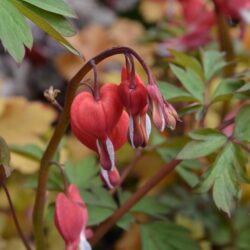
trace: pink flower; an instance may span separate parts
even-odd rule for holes
[[[76,137],[85,145],[98,153],[101,166],[104,171],[114,171],[116,167],[115,160],[115,151],[126,143],[129,119],[127,113],[123,109],[122,103],[119,98],[117,85],[111,84],[105,84],[100,90],[100,100],[95,100],[93,95],[88,92],[82,92],[75,97],[71,106],[71,128]],[[104,183],[108,183],[108,179],[106,179]]]
[[[87,241],[85,231],[86,231],[86,227],[88,220],[88,213],[87,208],[83,200],[80,195],[79,191],[75,185],[70,185],[67,190],[66,194],[64,193],[59,193],[56,199],[55,212],[55,224],[57,228],[65,242],[65,250],[77,250],[79,246],[81,250],[91,250],[91,247]]]
[[[152,109],[153,120],[158,130],[162,131],[167,127],[171,129],[174,129],[176,125],[176,120],[180,120],[175,110],[172,105],[171,106],[168,102],[164,101],[163,97],[160,92],[156,84],[152,84],[148,85],[148,91],[152,104],[153,111]]]
[[[209,11],[203,0],[178,0],[180,2],[185,23],[184,24],[186,31],[184,34],[177,37],[167,39],[159,45],[158,50],[159,54],[165,56],[170,56],[169,49],[173,49],[181,51],[185,51],[197,49],[199,47],[206,45],[211,39],[210,31],[215,22],[215,16],[213,11]]]
[[[220,10],[224,15],[228,16],[232,19],[238,21],[242,20],[247,23],[250,23],[250,0],[216,0],[216,2]]]
[[[132,74],[131,75],[125,67],[122,70],[121,84],[119,86],[119,95],[121,100],[129,115],[129,127],[128,136],[130,144],[135,148],[142,146],[143,148],[147,144],[149,137],[151,129],[151,124],[150,119],[146,112],[148,108],[148,96],[147,89],[142,81],[139,76],[135,73],[134,80]]]

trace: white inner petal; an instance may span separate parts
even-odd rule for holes
[[[243,18],[246,23],[250,24],[250,10],[248,9],[241,9],[240,12],[241,17]]]
[[[85,234],[83,230],[80,235],[80,239],[79,248],[81,250],[90,250],[92,249],[91,246],[87,240],[85,236]]]
[[[112,171],[115,167],[115,156],[114,147],[112,142],[108,137],[106,140],[106,144],[110,160],[112,165],[111,169]]]
[[[111,183],[109,179],[108,171],[101,168],[101,174],[105,181],[107,185],[110,189],[113,189],[114,187]]]
[[[160,118],[161,116],[162,125],[160,131],[163,132],[166,126],[164,115],[161,107],[160,106],[159,104]]]
[[[99,155],[101,154],[101,149],[99,140],[97,138],[96,143]]]
[[[129,136],[131,144],[132,147],[135,148],[134,142],[133,138],[134,140],[133,136],[134,138],[134,124],[133,119],[130,113],[129,120]]]
[[[148,114],[146,114],[146,133],[147,139],[148,141],[151,131],[151,129],[152,127],[150,118]]]

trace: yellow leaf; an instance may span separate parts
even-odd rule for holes
[[[35,144],[40,146],[44,149],[44,144],[40,137],[45,134],[50,127],[52,122],[56,119],[56,113],[50,107],[39,102],[33,102],[29,101],[22,97],[14,97],[12,98],[0,98],[0,135],[2,135],[8,144]],[[34,172],[39,165],[35,162],[12,153],[11,158],[11,166],[25,173],[30,173]]]

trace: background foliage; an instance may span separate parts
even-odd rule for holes
[[[127,5],[122,1],[96,1],[69,1],[70,7],[63,0],[0,0],[0,37],[2,44],[0,70],[1,97],[0,102],[0,137],[0,164],[13,171],[7,183],[21,223],[26,235],[31,239],[31,212],[36,187],[38,166],[58,116],[58,111],[46,102],[42,92],[51,85],[61,89],[61,93],[58,99],[62,105],[66,83],[77,71],[83,63],[83,58],[72,54],[83,55],[88,59],[104,49],[120,45],[130,46],[139,52],[151,66],[164,97],[175,106],[183,121],[178,123],[176,131],[166,131],[161,134],[154,129],[149,144],[145,149],[133,150],[126,144],[118,153],[117,164],[121,173],[133,164],[132,169],[116,196],[112,196],[99,179],[99,168],[96,155],[78,142],[68,130],[53,161],[63,164],[68,180],[79,187],[89,210],[89,226],[94,229],[107,218],[153,175],[173,158],[183,160],[170,175],[132,208],[103,239],[95,249],[129,249],[158,250],[233,249],[246,250],[250,249],[249,235],[250,231],[249,206],[250,196],[248,163],[250,135],[249,76],[249,27],[246,25],[244,36],[239,38],[240,26],[228,27],[235,52],[234,61],[228,61],[227,57],[228,51],[222,51],[216,32],[220,27],[216,24],[211,34],[213,39],[201,48],[181,52],[175,47],[168,51],[172,56],[161,55],[158,48],[162,41],[181,33],[184,29],[170,25],[171,16],[166,16],[166,10],[172,10],[179,21],[183,21],[178,8],[169,1],[127,1]],[[48,204],[46,212],[46,225],[50,250],[63,249],[63,243],[55,228],[53,221],[54,201],[56,194],[63,189],[63,182],[58,168],[52,165],[48,185]],[[1,189],[0,220],[0,249],[23,249],[12,222],[6,199]],[[124,63],[122,57],[114,57],[98,67],[98,77],[101,82],[120,82],[120,66]],[[62,49],[57,43],[50,41],[51,37],[70,51]],[[71,22],[76,26],[79,32],[75,35]],[[5,50],[10,54],[19,65],[14,63]],[[233,63],[231,74],[226,73]],[[138,67],[139,74],[143,75],[142,69]]]

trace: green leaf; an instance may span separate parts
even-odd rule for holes
[[[207,192],[213,186],[213,198],[215,203],[218,208],[224,211],[229,215],[231,211],[234,204],[234,198],[238,198],[239,192],[239,181],[236,169],[234,165],[236,154],[236,148],[233,143],[229,142],[225,147],[222,152],[218,155],[215,162],[208,172],[203,175],[203,181],[197,191]]]
[[[169,211],[169,207],[168,207],[164,204],[163,204],[154,197],[146,196],[136,204],[131,210],[133,212],[138,212],[147,214],[152,216],[161,215],[167,214]]]
[[[41,17],[34,12],[30,9],[28,8],[22,3],[16,0],[10,0],[18,9],[21,13],[29,19],[43,30],[48,33],[51,37],[70,51],[75,54],[79,56],[80,55],[78,51],[65,39],[62,35],[51,26],[47,20]]]
[[[166,99],[173,102],[176,101],[195,101],[195,97],[194,99],[193,96],[192,96],[187,92],[181,88],[175,87],[174,85],[164,82],[160,82],[162,81],[158,82],[158,86],[161,92],[165,99]]]
[[[76,14],[67,6],[63,0],[44,0],[40,1],[36,0],[22,0],[20,1],[26,2],[39,8],[44,10],[64,16],[76,18]]]
[[[198,129],[190,132],[188,133],[189,137],[195,140],[213,140],[215,136],[216,137],[219,137],[224,135],[220,132],[214,129],[208,128],[201,128],[203,129]]]
[[[184,160],[186,161],[182,161],[175,169],[175,170],[178,174],[190,187],[194,187],[199,183],[199,179],[196,174],[192,172],[195,169],[200,169],[202,165],[197,161],[193,160]]]
[[[139,213],[144,213],[148,215],[154,216],[158,216],[167,214],[169,211],[169,207],[165,204],[161,203],[156,197],[150,196],[144,196],[143,198],[132,207],[130,211],[132,212]],[[122,204],[124,204],[130,198],[132,194],[129,192],[121,192],[120,195],[120,199]]]
[[[191,138],[194,138],[195,140],[188,142],[184,147],[179,153],[177,156],[178,159],[193,159],[201,157],[206,156],[214,152],[220,148],[227,142],[227,138],[222,134],[214,130],[206,129],[199,129],[201,130],[194,131],[189,134]]]
[[[76,33],[75,32],[68,21],[64,16],[57,14],[52,13],[36,7],[32,5],[24,3],[22,4],[32,11],[37,15],[44,19],[59,33],[63,36],[68,37],[72,36]]]
[[[24,145],[10,145],[10,149],[12,152],[23,156],[36,161],[40,161],[42,157],[43,153],[43,150],[41,148],[34,144],[28,144]]]
[[[10,162],[10,151],[8,145],[4,139],[0,136],[0,168],[3,168],[4,174],[7,177],[9,177],[11,173]]]
[[[191,69],[198,75],[202,78],[203,78],[203,70],[199,62],[196,58],[190,56],[182,52],[173,50],[170,50],[171,54],[174,55],[174,62],[185,68],[189,68]]]
[[[25,51],[24,46],[31,48],[33,43],[32,34],[30,28],[26,22],[24,18],[15,6],[8,0],[1,0],[0,3],[0,39],[2,42],[3,46],[11,55],[18,63],[23,59]]]
[[[98,175],[99,171],[99,168],[96,160],[94,156],[89,156],[80,161],[75,165],[74,165],[69,161],[68,160],[65,164],[65,172],[70,182],[71,183],[75,184],[80,188],[88,188],[92,185],[99,186],[103,185]]]
[[[91,191],[81,190],[81,195],[86,203],[88,208],[89,214],[88,226],[89,225],[96,225],[100,223],[112,215],[117,206],[108,190],[105,189],[101,187],[91,187],[90,190]]]
[[[125,230],[128,231],[132,223],[133,224],[134,222],[134,218],[130,213],[126,213],[116,224],[116,225]]]
[[[182,227],[167,221],[162,222],[155,222],[141,225],[140,228],[142,244],[142,249],[145,250],[181,250],[185,249],[192,250],[196,250],[200,249],[198,245],[191,237],[189,231]]]
[[[198,101],[203,102],[204,86],[204,84],[200,77],[191,69],[189,67],[186,71],[181,68],[171,64],[170,67],[172,71],[180,81],[182,84],[190,94],[192,94]]]
[[[250,83],[247,83],[241,87],[238,89],[237,88],[237,93],[245,93],[249,95],[250,93]]]
[[[201,112],[203,109],[202,105],[193,103],[190,105],[186,105],[188,106],[182,107],[182,108],[178,110],[178,114],[181,116],[183,116],[187,114],[198,112]]]
[[[99,224],[109,217],[113,214],[114,210],[110,208],[100,207],[91,205],[87,205],[89,214],[88,221],[88,226],[98,225]]]
[[[249,127],[250,121],[250,105],[245,105],[245,106],[241,108],[238,114],[237,114],[235,122],[234,135],[237,139],[241,141],[250,142],[250,125]]]
[[[224,100],[233,95],[239,89],[244,85],[244,81],[243,81],[239,79],[223,79],[219,84],[218,86],[211,97],[213,102]]]
[[[226,66],[226,61],[225,63],[224,57],[225,53],[220,52],[212,50],[210,51],[202,51],[202,59],[205,77],[205,80],[208,81],[223,68]]]

